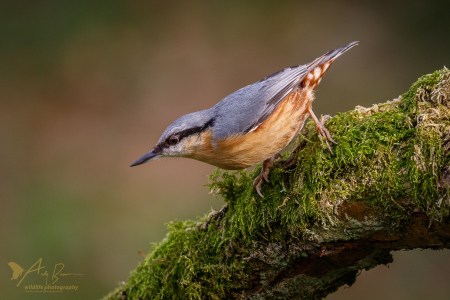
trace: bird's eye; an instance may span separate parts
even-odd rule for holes
[[[168,139],[170,140],[168,141],[170,145],[174,145],[178,143],[179,141],[179,140],[178,136],[172,136]]]

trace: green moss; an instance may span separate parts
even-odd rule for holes
[[[296,240],[344,240],[359,237],[365,231],[347,230],[345,234],[335,235],[339,228],[379,228],[383,226],[394,230],[406,222],[412,210],[419,210],[428,214],[432,220],[440,220],[449,215],[450,200],[447,187],[438,188],[439,177],[450,159],[447,154],[445,141],[450,139],[450,88],[449,71],[445,69],[421,77],[404,95],[393,101],[368,108],[358,107],[353,111],[341,113],[329,120],[326,125],[338,145],[333,146],[334,156],[319,139],[311,121],[307,124],[298,141],[307,140],[306,144],[295,154],[297,162],[295,168],[284,170],[279,162],[270,172],[270,184],[263,184],[262,191],[264,199],[259,198],[252,187],[253,180],[261,170],[260,166],[250,173],[244,170],[232,173],[216,170],[209,178],[211,192],[223,196],[229,210],[220,218],[215,214],[203,217],[198,225],[190,221],[169,224],[169,233],[163,241],[155,245],[148,256],[132,273],[127,283],[109,295],[105,299],[158,299],[224,299],[248,286],[250,278],[250,258],[263,252],[269,257],[273,256],[271,263],[275,270],[282,269],[289,260],[285,258],[277,260],[276,251],[257,246],[260,241],[283,244]],[[375,213],[370,220],[358,221],[338,214],[340,205],[361,200]],[[273,274],[260,273],[261,285],[266,285],[265,278],[270,278]],[[296,251],[291,259],[309,254],[302,251]]]

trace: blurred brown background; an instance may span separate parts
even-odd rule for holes
[[[403,1],[127,1],[55,0],[51,1],[1,1],[0,6],[0,283],[2,297],[9,295],[8,299],[98,299],[122,282],[142,259],[137,250],[148,253],[152,243],[162,240],[166,232],[166,223],[172,220],[194,219],[212,208],[219,209],[223,203],[208,194],[206,176],[216,168],[202,163],[185,159],[157,161],[133,169],[128,165],[152,148],[167,125],[183,114],[208,108],[230,93],[285,67],[305,63],[330,50],[356,40],[361,44],[337,60],[319,87],[314,105],[316,114],[330,114],[393,99],[405,91],[420,76],[450,64],[449,2]],[[326,299],[447,299],[450,294],[450,251],[416,251],[394,253],[395,262],[389,268],[382,266],[362,274],[351,289],[342,288]],[[66,279],[66,283],[79,285],[78,291],[60,294],[26,293],[11,280],[12,271],[6,263],[13,261],[27,269],[41,257],[50,273],[54,264],[63,262],[67,271],[85,274]]]

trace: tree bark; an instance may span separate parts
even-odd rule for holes
[[[263,185],[264,199],[260,199],[252,189],[252,181],[261,169],[257,167],[252,174],[241,172],[231,174],[217,171],[209,178],[212,192],[222,195],[227,204],[219,211],[210,213],[198,223],[189,221],[170,224],[167,238],[152,249],[146,258],[131,275],[127,282],[103,299],[321,299],[345,284],[352,285],[362,269],[368,270],[378,265],[393,262],[390,251],[419,248],[445,249],[450,246],[449,197],[450,175],[450,71],[444,69],[419,79],[409,91],[396,100],[366,108],[358,107],[352,111],[333,117],[326,125],[339,144],[334,148],[335,156],[331,155],[317,136],[312,123],[307,125],[296,149],[277,162],[270,174],[271,184]]]

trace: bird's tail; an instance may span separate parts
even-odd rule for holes
[[[306,70],[304,78],[302,81],[303,86],[308,85],[314,89],[319,83],[323,75],[325,74],[329,67],[335,59],[351,48],[357,45],[358,42],[353,42],[342,47],[328,52],[306,65]]]
[[[319,65],[335,59],[350,49],[358,44],[358,40],[354,42],[350,43],[342,47],[328,52],[317,59],[318,60],[318,64],[316,65]]]
[[[310,71],[316,68],[316,67],[328,62],[332,62],[338,57],[350,49],[358,44],[358,40],[354,42],[350,43],[340,48],[333,50],[330,51],[319,57],[307,65],[307,69]],[[308,71],[307,74],[309,73]]]

